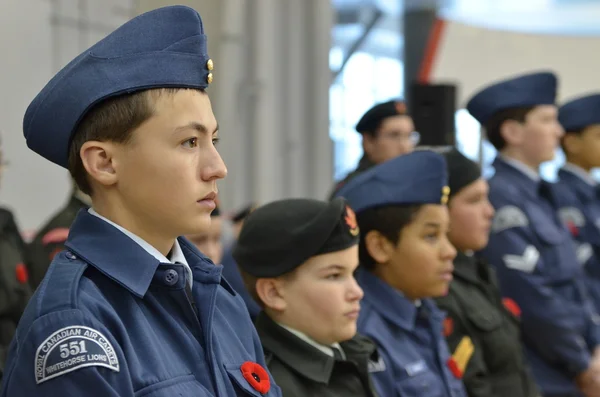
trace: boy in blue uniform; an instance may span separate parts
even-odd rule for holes
[[[592,169],[600,166],[600,94],[594,94],[575,99],[562,105],[559,111],[559,120],[566,131],[562,141],[562,147],[566,157],[566,163],[559,171],[558,189],[559,215],[569,230],[577,246],[577,258],[580,264],[584,266],[588,276],[587,285],[596,305],[596,309],[600,310],[600,196],[597,183],[589,174]]]
[[[27,109],[23,125],[28,146],[45,158],[69,170],[82,191],[92,197],[92,209],[80,212],[71,228],[65,251],[57,255],[23,316],[10,349],[1,396],[120,396],[164,397],[169,396],[278,396],[282,395],[265,368],[262,348],[242,301],[221,277],[221,270],[180,235],[199,233],[209,227],[211,211],[215,208],[216,181],[226,176],[225,166],[215,147],[218,128],[205,89],[212,80],[213,63],[206,54],[206,41],[200,16],[191,8],[176,6],[153,10],[130,21],[73,60],[50,81]]]
[[[372,375],[380,396],[427,397],[462,397],[466,395],[461,379],[460,357],[451,357],[443,335],[444,315],[430,298],[447,295],[451,279],[456,251],[447,238],[449,219],[446,203],[448,198],[446,163],[442,155],[429,151],[418,151],[385,162],[358,176],[341,189],[338,195],[346,198],[357,214],[357,219],[361,232],[359,251],[361,268],[356,277],[365,294],[358,324],[359,332],[372,338],[377,344],[382,360],[372,368]],[[472,348],[468,341],[461,349],[461,355],[468,355]]]
[[[500,151],[493,164],[496,172],[489,182],[489,198],[496,211],[488,245],[480,254],[496,269],[502,295],[516,302],[521,311],[521,325],[524,348],[534,376],[544,396],[579,396],[581,391],[587,396],[596,396],[600,387],[600,355],[597,348],[600,341],[600,329],[597,315],[587,292],[581,267],[577,262],[575,249],[568,232],[557,216],[556,186],[542,180],[538,171],[540,164],[553,158],[563,131],[558,121],[558,110],[555,104],[557,77],[548,71],[520,76],[495,83],[475,95],[468,103],[467,109],[485,128],[489,141]]]

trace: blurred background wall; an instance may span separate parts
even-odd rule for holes
[[[215,62],[215,80],[209,91],[221,130],[220,150],[229,168],[229,175],[219,186],[224,210],[236,209],[251,201],[263,202],[283,197],[302,196],[325,198],[335,179],[340,179],[355,166],[362,153],[360,137],[352,129],[364,111],[377,102],[407,95],[414,79],[430,83],[448,83],[457,85],[455,129],[457,144],[465,154],[488,165],[496,152],[480,137],[480,126],[462,108],[467,97],[483,84],[527,69],[554,68],[561,78],[560,99],[600,88],[594,71],[599,70],[600,3],[593,0],[274,0],[53,0],[1,0],[0,5],[0,127],[3,151],[9,163],[0,182],[0,203],[14,210],[21,228],[32,232],[67,199],[71,187],[67,172],[36,156],[26,148],[21,125],[26,107],[43,85],[68,61],[128,19],[145,11],[169,4],[184,4],[196,8],[202,15],[209,40],[209,51]],[[551,180],[562,159],[560,152],[555,161],[544,166],[543,175]]]

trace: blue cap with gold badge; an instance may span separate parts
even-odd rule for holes
[[[200,15],[191,8],[183,6],[171,6],[150,11],[131,20],[78,56],[55,75],[30,104],[26,112],[23,123],[24,134],[29,148],[49,160],[63,167],[68,167],[68,150],[72,135],[85,114],[95,105],[108,98],[141,90],[167,87],[205,89],[212,81],[213,61],[207,56],[207,40]]]
[[[419,150],[412,153],[400,156],[380,164],[357,176],[336,193],[336,196],[344,197],[352,208],[358,213],[369,208],[391,205],[438,204],[447,204],[450,189],[447,185],[447,165],[443,156],[435,152],[427,150]]]
[[[594,94],[575,99],[561,106],[559,110],[559,121],[567,133],[570,132],[577,132],[586,127],[596,124],[600,124],[600,94]]]
[[[555,74],[551,72],[538,72],[528,74],[498,82],[485,88],[473,96],[468,103],[466,108],[470,114],[482,124],[485,124],[495,114],[500,111],[515,108],[543,105],[550,105],[555,104],[557,87],[557,78]]]

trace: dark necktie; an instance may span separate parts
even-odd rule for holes
[[[344,359],[342,354],[339,348],[335,347],[332,347],[332,349],[334,356],[335,361],[344,361]]]
[[[553,194],[553,188],[552,183],[542,180],[541,180],[539,184],[538,193],[539,191],[540,196],[544,198],[550,202],[554,207],[555,203],[555,202]]]

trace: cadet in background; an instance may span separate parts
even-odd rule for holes
[[[331,199],[341,187],[357,175],[373,166],[403,154],[412,152],[419,141],[420,137],[408,112],[405,102],[397,100],[377,104],[367,111],[362,117],[356,126],[356,130],[362,137],[363,155],[356,169],[348,174],[342,181],[337,182],[330,196]]]
[[[0,378],[4,372],[4,366],[9,346],[14,336],[20,318],[32,294],[27,268],[25,264],[25,244],[13,216],[12,212],[5,208],[0,208]],[[0,184],[2,178],[2,174],[7,164],[0,141]]]
[[[264,310],[259,314],[255,324],[265,351],[269,368],[285,397],[376,396],[369,378],[369,362],[378,362],[375,344],[355,332],[363,292],[352,275],[358,265],[358,230],[353,212],[341,198],[328,203],[309,199],[287,199],[273,202],[258,208],[246,219],[233,253],[251,294]]]
[[[338,192],[338,196],[345,197],[356,212],[361,233],[359,246],[360,268],[356,277],[365,294],[358,323],[359,332],[373,339],[377,345],[381,360],[370,368],[380,396],[422,397],[466,397],[458,362],[451,357],[443,333],[444,313],[439,310],[431,298],[446,295],[452,278],[453,262],[457,252],[447,239],[449,220],[447,205],[448,195],[446,163],[442,155],[424,150],[398,157],[376,166],[353,179]]]
[[[222,234],[223,222],[222,215],[218,206],[211,212],[211,222],[209,228],[205,231],[201,233],[186,236],[186,238],[196,246],[200,252],[201,252],[209,258],[216,264],[220,264],[223,256],[223,249]]]
[[[261,309],[257,302],[251,295],[247,289],[241,276],[240,271],[232,253],[244,223],[249,214],[257,207],[254,203],[241,209],[232,216],[232,220],[233,239],[224,251],[222,262],[223,266],[223,276],[230,284],[237,293],[241,296],[245,303],[252,320],[255,321]]]
[[[598,111],[600,107],[600,94],[594,94],[575,99],[561,106],[559,110],[559,120],[565,131],[561,143],[566,159],[566,164],[559,170],[558,193],[557,197],[559,209],[559,216],[570,232],[576,244],[577,260],[585,269],[588,276],[586,280],[589,292],[595,302],[596,310],[600,312],[600,194],[597,183],[592,177],[590,173],[593,168],[600,167],[600,115]]]
[[[482,178],[480,167],[455,149],[444,152],[448,167],[450,193],[449,200],[450,228],[449,239],[458,251],[454,264],[454,278],[450,285],[449,294],[435,299],[438,307],[446,312],[443,330],[454,360],[463,375],[463,381],[469,397],[538,397],[537,387],[524,357],[520,335],[520,309],[513,300],[501,296],[493,268],[473,255],[473,251],[479,251],[487,245],[494,210],[488,199],[489,184]]]
[[[37,232],[34,238],[27,246],[27,264],[30,276],[30,282],[33,289],[37,288],[41,282],[52,260],[56,254],[64,250],[64,244],[68,239],[69,229],[80,210],[89,208],[91,204],[91,200],[89,196],[82,192],[73,180],[72,192],[66,205],[51,217]]]
[[[496,269],[502,297],[512,299],[520,309],[522,337],[526,356],[537,384],[544,396],[579,396],[581,391],[587,396],[597,396],[600,389],[600,326],[594,306],[588,295],[584,280],[585,276],[578,262],[574,245],[569,234],[557,215],[556,187],[542,179],[539,174],[539,164],[553,159],[564,131],[558,121],[558,109],[555,102],[558,79],[552,72],[536,72],[503,80],[486,87],[471,98],[466,109],[484,126],[489,140],[499,152],[493,163],[495,173],[489,182],[490,189],[489,198],[496,211],[488,245],[479,254]]]

